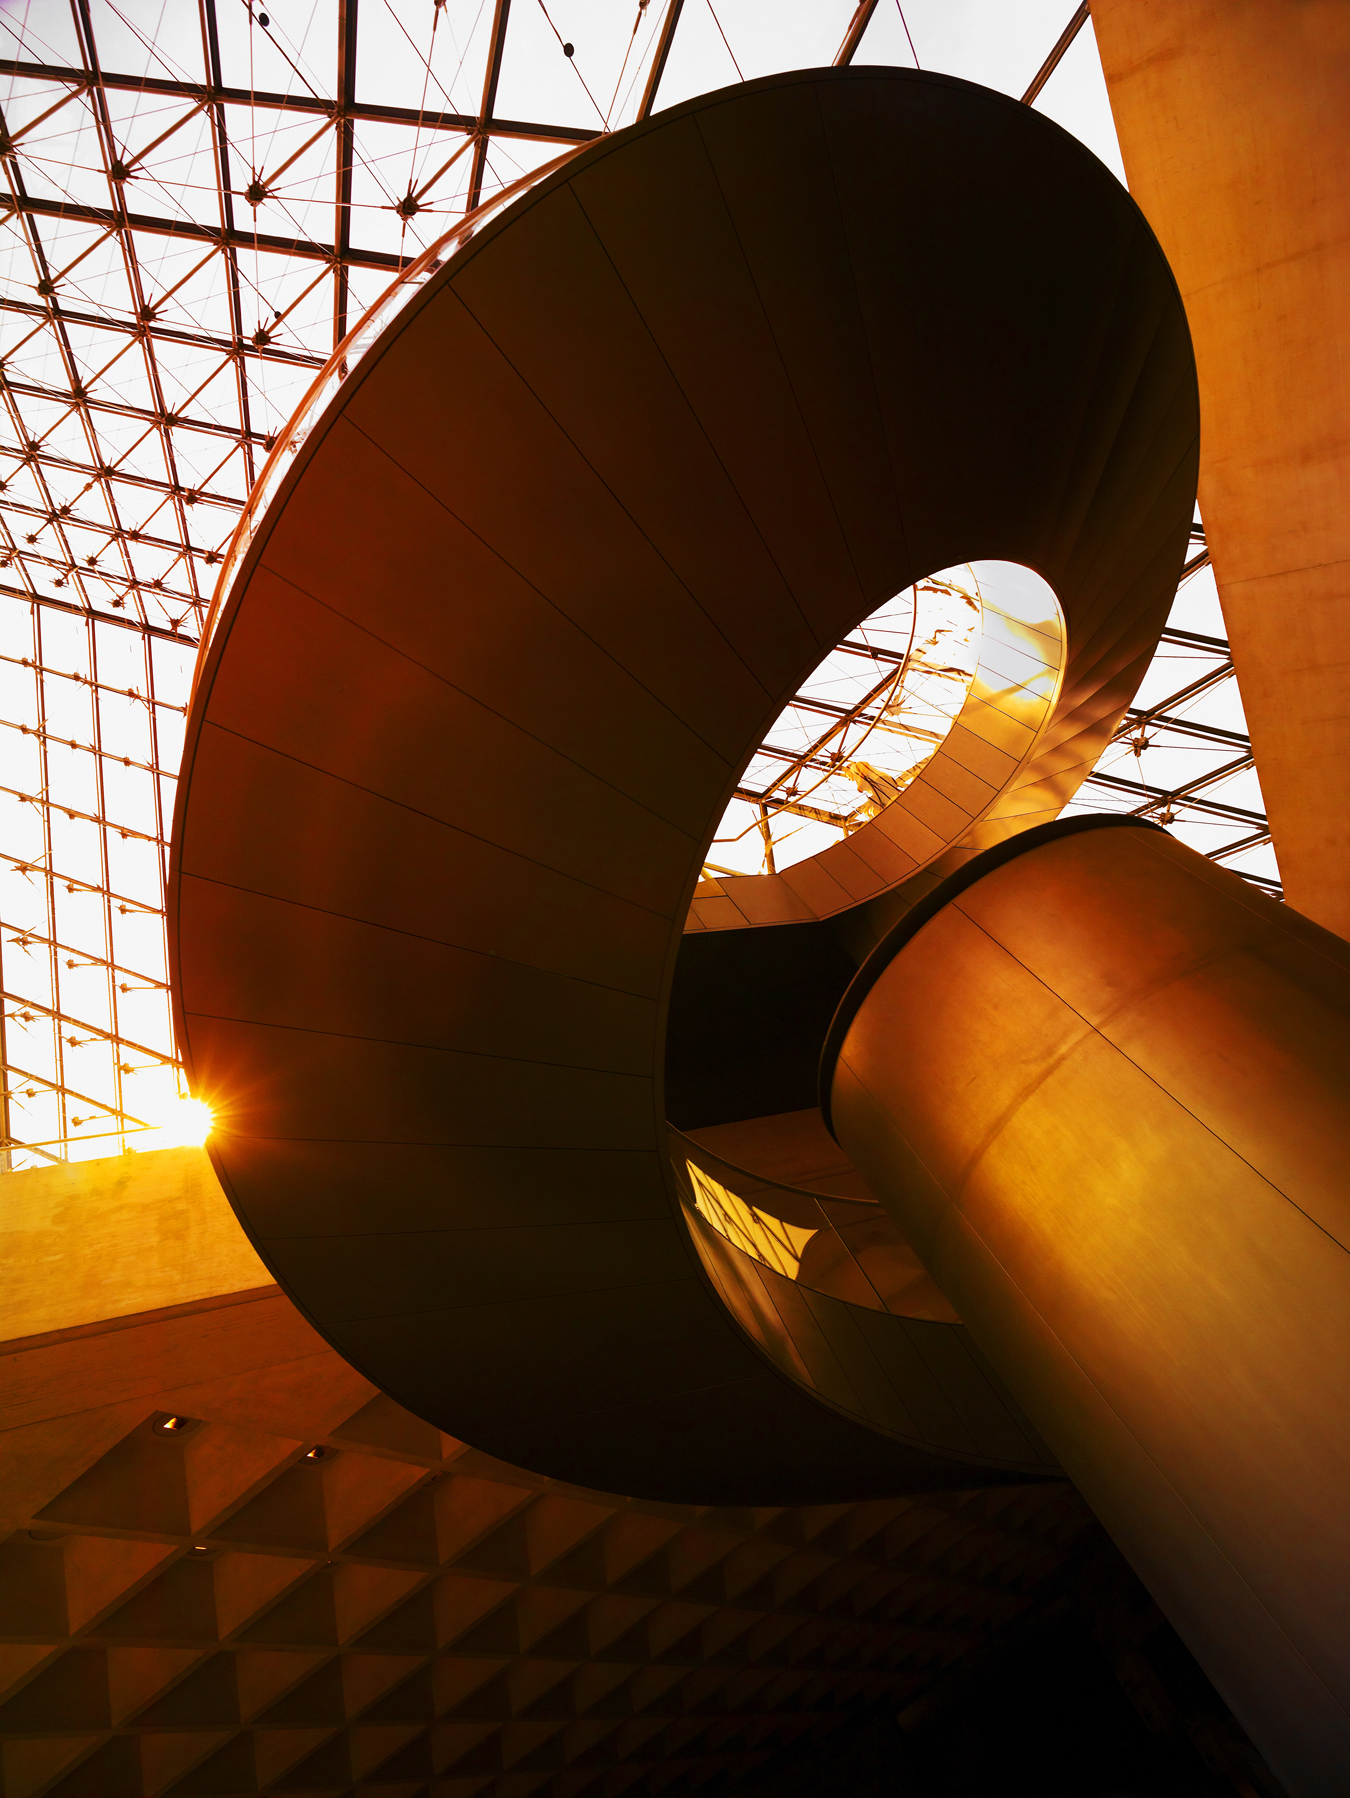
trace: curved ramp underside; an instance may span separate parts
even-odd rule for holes
[[[212,1155],[242,1221],[283,1287],[342,1354],[401,1403],[508,1461],[615,1491],[693,1502],[793,1503],[1033,1477],[1047,1467],[1038,1449],[976,1452],[893,1420],[869,1423],[793,1375],[727,1311],[689,1233],[668,1159],[662,1074],[666,999],[704,847],[751,752],[817,660],[890,595],[932,571],[973,557],[1022,561],[1052,583],[1065,613],[1065,671],[1054,710],[1018,762],[967,768],[997,802],[1016,784],[1062,804],[1129,700],[1162,626],[1192,519],[1198,422],[1189,335],[1166,263],[1127,194],[1080,145],[1030,110],[960,82],[897,70],[834,70],[775,78],[697,100],[590,148],[470,242],[392,324],[308,436],[238,575],[201,670],[180,789],[170,899],[179,1025],[195,1088],[218,1108]],[[916,864],[870,830],[873,872],[891,886]]]

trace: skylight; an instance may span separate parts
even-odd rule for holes
[[[684,97],[780,70],[852,60],[934,68],[1023,95],[1066,28],[1070,0],[884,0],[387,0],[71,0],[17,0],[0,11],[0,202],[0,940],[1,1159],[20,1167],[147,1142],[185,1086],[173,1039],[166,980],[164,874],[186,702],[209,605],[246,500],[306,392],[366,309],[462,218],[568,151]],[[1241,839],[1245,871],[1269,881],[1274,871],[1249,761],[1174,814],[1209,853]],[[1078,32],[1035,101],[1120,170],[1090,25]],[[917,687],[848,754],[903,780],[899,741],[921,744]],[[1149,743],[1178,742],[1190,785],[1224,760],[1241,715],[1228,702],[1219,736],[1178,738],[1141,724]],[[1165,805],[1127,746],[1093,804]],[[873,801],[834,776],[798,799],[850,817]],[[784,812],[782,855],[805,853],[813,820]],[[1205,637],[1198,654],[1227,656],[1220,638]],[[1223,781],[1247,783],[1236,805]],[[804,747],[806,723],[783,728]],[[762,835],[740,836],[762,858]]]

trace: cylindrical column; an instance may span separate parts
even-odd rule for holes
[[[1274,1769],[1298,1798],[1340,1798],[1350,1783],[1350,946],[1150,826],[1094,829],[1077,820],[1035,832],[972,865],[884,944],[860,974],[827,1049],[827,1088],[834,1130]]]

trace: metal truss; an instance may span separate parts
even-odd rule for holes
[[[0,14],[0,808],[0,1166],[111,1152],[133,1143],[182,1087],[167,998],[163,880],[185,708],[213,591],[250,491],[307,389],[378,295],[470,211],[558,156],[681,96],[785,66],[848,62],[890,24],[875,0],[821,0],[792,44],[764,32],[743,0],[347,0],[299,12],[309,35],[254,0],[17,0]],[[1115,763],[1095,777],[1105,803],[1227,822],[1259,843],[1265,820],[1228,801],[1221,774],[1135,788]],[[1157,740],[1194,726],[1184,693],[1127,724]],[[1081,6],[1039,67],[1026,99],[1039,95],[1087,17]],[[1202,740],[1238,765],[1250,747]],[[1242,836],[1215,854],[1239,855]]]
[[[1233,788],[1255,788],[1254,798],[1259,800],[1251,742],[1246,730],[1215,722],[1214,712],[1240,712],[1235,673],[1227,639],[1170,625],[1163,634],[1149,685],[1158,685],[1170,651],[1202,671],[1149,705],[1131,707],[1073,809],[1112,809],[1152,819],[1188,839],[1210,859],[1229,864],[1248,881],[1281,898],[1284,888],[1273,872],[1273,856],[1259,857],[1266,867],[1254,865],[1254,853],[1272,845],[1268,821],[1259,804],[1237,804]],[[1198,755],[1207,765],[1185,779],[1148,780],[1145,764],[1160,763],[1170,772],[1188,755]],[[1202,547],[1183,568],[1179,597],[1189,581],[1209,565],[1208,549]]]
[[[945,573],[914,586],[908,607],[889,602],[836,647],[789,703],[773,730],[796,731],[800,740],[792,746],[768,740],[761,742],[712,844],[743,843],[753,830],[762,845],[761,870],[775,873],[784,865],[777,829],[795,819],[830,828],[841,841],[874,815],[886,792],[907,784],[943,739],[965,696],[973,666],[948,666],[949,648],[937,649],[962,611],[978,608],[979,601]],[[827,696],[824,688],[850,695],[846,704]],[[818,853],[824,842],[812,839],[805,852]],[[946,706],[935,701],[934,682],[946,697]],[[895,751],[901,741],[907,746],[895,760]],[[881,767],[864,758],[880,755]],[[831,804],[811,798],[820,791]],[[704,864],[714,874],[719,863]],[[844,671],[855,662],[851,678]]]

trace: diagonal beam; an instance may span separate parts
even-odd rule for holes
[[[1195,648],[1212,653],[1225,659],[1229,657],[1229,645],[1226,639],[1201,634],[1168,627],[1162,632],[1160,641],[1171,645]]]
[[[236,249],[254,249],[332,263],[340,256],[337,246],[223,227],[214,227],[187,220],[156,217],[22,194],[0,192],[0,205],[13,214],[95,224],[108,228],[190,239]],[[398,272],[414,259],[379,251],[347,250],[343,258],[351,266]]]
[[[0,386],[20,396],[36,398],[53,405],[64,405],[73,410],[78,404],[93,412],[123,417],[154,425],[164,424],[227,437],[235,441],[248,440],[259,445],[269,440],[257,431],[241,431],[238,426],[222,423],[217,420],[180,413],[168,415],[87,394],[78,396],[38,384],[17,380],[0,371]]]
[[[1145,721],[1157,729],[1224,746],[1240,747],[1250,750],[1250,738],[1245,734],[1203,724],[1163,712],[1144,713],[1132,707],[1126,714],[1124,720],[1113,741],[1126,741]]]
[[[151,77],[133,76],[101,71],[93,85],[111,90],[150,94],[248,108],[333,116],[333,102],[305,94],[287,94]],[[471,133],[478,131],[482,119],[454,112],[385,105],[354,101],[350,109],[353,120]],[[487,117],[488,134],[542,142],[585,143],[603,134],[598,129]],[[0,72],[43,82],[64,81],[87,88],[91,85],[87,71],[20,59],[0,58]]]
[[[904,662],[899,668],[891,669],[852,706],[838,714],[834,723],[803,752],[794,758],[784,770],[774,778],[760,798],[768,800],[780,785],[805,766],[821,766],[821,755],[826,746],[844,731],[850,723],[861,720],[868,707],[888,689],[896,686],[904,673]],[[782,753],[762,744],[760,752],[773,755]]]
[[[1192,796],[1182,797],[1140,781],[1131,781],[1115,776],[1095,772],[1088,776],[1085,785],[1098,787],[1145,802],[1136,807],[1141,812],[1165,805],[1174,800],[1189,810],[1263,829],[1268,828],[1265,815],[1250,810]]]
[[[489,137],[489,122],[492,116],[504,52],[511,0],[496,0],[489,42],[480,112],[472,127],[476,136],[465,208],[465,214],[472,212],[480,203]]]
[[[273,346],[256,346],[248,338],[234,343],[230,339],[201,332],[185,330],[157,323],[141,327],[127,319],[119,319],[110,314],[91,313],[68,307],[58,302],[27,301],[0,296],[0,310],[45,320],[51,318],[89,328],[108,330],[123,338],[131,334],[142,334],[153,340],[216,350],[223,354],[284,363],[316,369],[325,366],[325,356]]]
[[[1033,104],[1071,46],[1082,26],[1089,18],[1089,0],[1083,0],[1023,96],[1022,103],[1028,105]]]
[[[1162,715],[1173,712],[1175,707],[1187,700],[1198,697],[1210,689],[1223,683],[1235,674],[1231,660],[1226,660],[1223,664],[1147,709],[1137,709],[1133,721],[1136,726],[1149,724]]]
[[[834,67],[847,66],[851,63],[880,0],[860,0],[854,15],[834,59]]]
[[[1221,848],[1207,852],[1207,859],[1222,861],[1255,847],[1259,847],[1273,841],[1269,829],[1259,829]]]
[[[795,800],[767,798],[753,789],[737,787],[734,798],[759,807],[766,823],[768,813],[800,816],[810,821],[823,823],[848,832],[858,820],[856,814],[843,814]]]
[[[677,25],[683,8],[684,0],[669,0],[641,101],[636,114],[636,120],[640,121],[650,116],[661,80],[663,76]]]
[[[197,647],[197,639],[182,632],[175,631],[118,613],[113,613],[82,606],[0,583],[0,596],[6,597],[84,619],[106,624],[186,647]]]
[[[1249,750],[1245,755],[1240,756],[1171,790],[1166,797],[1168,805],[1178,802],[1189,804],[1196,793],[1254,767],[1254,759]]]
[[[25,452],[12,446],[0,446],[0,455],[14,455],[20,463],[54,467],[82,476],[103,481],[117,481],[171,498],[187,490],[152,477],[140,475],[118,465],[100,465],[96,466],[44,450]],[[241,511],[244,501],[199,486],[193,490],[200,504],[213,505],[236,512]]]

